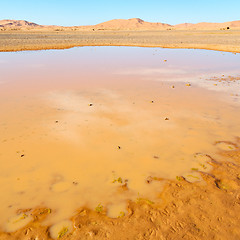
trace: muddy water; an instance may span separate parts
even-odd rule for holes
[[[2,229],[8,231],[8,219],[15,215],[17,210],[43,206],[51,208],[52,212],[44,223],[51,224],[71,217],[80,206],[87,206],[94,209],[99,205],[106,208],[110,217],[116,217],[121,212],[126,212],[126,200],[144,198],[154,201],[162,201],[156,197],[165,183],[161,181],[146,181],[153,178],[173,179],[193,171],[198,164],[196,157],[197,153],[207,154],[219,159],[218,148],[214,143],[218,141],[235,141],[235,137],[240,137],[240,116],[239,105],[240,81],[226,82],[217,82],[206,80],[214,76],[239,76],[240,56],[226,53],[196,50],[176,50],[118,47],[91,47],[67,50],[12,53],[0,53],[0,183],[1,188],[0,209],[0,221]],[[126,185],[128,190],[122,191],[121,185]],[[212,168],[206,164],[206,172]]]

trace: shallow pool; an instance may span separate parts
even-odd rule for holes
[[[102,206],[107,209],[110,217],[116,217],[121,212],[126,211],[126,201],[144,198],[150,201],[162,201],[157,197],[164,185],[164,179],[175,179],[180,176],[194,175],[197,180],[201,180],[195,171],[211,171],[211,166],[204,160],[208,156],[222,160],[218,152],[222,147],[226,150],[234,150],[234,145],[224,145],[224,141],[233,142],[240,136],[240,79],[240,55],[203,50],[185,50],[150,48],[112,47],[84,47],[67,50],[35,51],[8,53],[0,53],[0,184],[1,188],[0,209],[0,227],[7,231],[6,222],[20,209],[27,209],[42,206],[51,208],[52,212],[44,223],[49,224],[72,217],[79,207],[86,206],[94,209]]]

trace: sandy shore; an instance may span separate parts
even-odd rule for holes
[[[112,30],[84,31],[77,30],[75,31],[62,30],[49,31],[33,30],[29,31],[17,30],[0,31],[0,52],[11,51],[33,50],[56,49],[64,49],[79,46],[132,46],[151,47],[174,48],[205,49],[222,51],[240,53],[240,30],[230,30],[226,31],[218,30],[172,30],[150,31],[110,31]]]
[[[200,172],[205,182],[191,183],[180,177],[174,181],[167,181],[166,186],[160,197],[164,200],[160,204],[156,204],[146,199],[140,199],[136,202],[130,201],[128,205],[128,215],[115,219],[108,218],[103,210],[98,212],[83,208],[79,209],[78,213],[71,219],[75,228],[70,234],[69,232],[58,238],[75,240],[80,239],[111,239],[115,240],[126,239],[149,240],[157,239],[161,240],[174,239],[216,239],[220,240],[231,239],[235,240],[239,239],[240,234],[239,225],[240,219],[239,215],[240,207],[240,192],[239,188],[240,182],[240,154],[239,149],[232,151],[221,151],[227,162],[219,162],[211,158],[210,163],[215,169],[210,173]],[[28,239],[51,239],[49,231],[52,231],[46,226],[42,226],[41,223],[51,212],[48,208],[39,208],[32,211],[33,221],[23,228],[13,233],[0,233],[1,240]],[[152,181],[162,181],[162,179],[156,179]],[[240,144],[239,138],[235,144]],[[18,211],[25,213],[24,212],[30,209]],[[120,191],[127,191],[124,188]],[[149,180],[149,184],[153,183]]]

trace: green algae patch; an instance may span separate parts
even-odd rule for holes
[[[95,211],[99,213],[103,212],[103,206],[101,204],[97,204],[99,205],[95,208]]]
[[[198,182],[202,181],[202,177],[201,177],[200,173],[199,173],[195,171],[196,172],[190,172],[183,175],[183,177],[186,181],[191,183]]]
[[[64,220],[62,221],[57,223],[51,226],[49,230],[51,238],[56,239],[60,239],[67,234],[71,232],[72,232],[73,228],[72,223],[70,220]]]
[[[58,237],[58,239],[62,237],[68,232],[68,228],[67,227],[63,227],[63,228],[59,233],[57,239]]]
[[[24,227],[32,221],[33,221],[33,217],[30,215],[26,213],[22,213],[17,215],[16,215],[8,219],[8,220],[6,224],[6,231],[9,232],[13,232],[18,230]]]
[[[219,142],[215,142],[217,143],[215,144],[218,149],[225,151],[232,151],[237,149],[237,146],[234,144],[229,142],[221,141],[217,141]]]

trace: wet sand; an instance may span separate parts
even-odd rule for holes
[[[238,239],[239,211],[239,140],[240,131],[239,120],[239,55],[208,51],[120,48],[83,48],[60,51],[9,53],[2,53],[0,61],[1,74],[0,102],[1,116],[0,125],[1,137],[0,142],[1,178],[2,194],[0,199],[1,239],[46,239],[50,238],[73,239],[169,239],[200,239],[210,238],[226,239],[227,235],[234,239]],[[11,71],[13,65],[15,70]]]
[[[74,29],[61,31],[61,29],[55,31],[48,30],[44,31],[39,30],[37,31],[31,30],[27,31],[21,30],[15,30],[0,31],[0,51],[13,51],[32,50],[55,49],[61,49],[70,48],[78,46],[134,46],[151,47],[174,48],[203,49],[215,50],[222,51],[240,53],[240,30],[229,30],[225,31],[219,30],[173,30],[151,31],[153,30],[144,31],[102,30],[95,31]]]
[[[181,177],[177,180],[167,181],[164,189],[159,196],[162,200],[159,205],[144,199],[140,199],[128,202],[128,215],[115,219],[108,218],[104,210],[100,212],[93,211],[87,208],[81,208],[71,220],[73,225],[73,231],[60,238],[61,239],[112,239],[116,240],[125,239],[187,239],[239,239],[240,234],[239,225],[240,219],[239,215],[240,205],[240,153],[238,148],[238,151],[223,151],[220,153],[228,162],[219,162],[213,159],[209,161],[214,169],[211,173],[200,173],[205,183],[189,183]],[[0,232],[1,240],[30,239],[51,239],[49,235],[49,228],[40,223],[51,214],[47,208],[39,208],[32,211],[32,222],[22,229],[10,234]],[[239,139],[234,143],[240,145]]]

